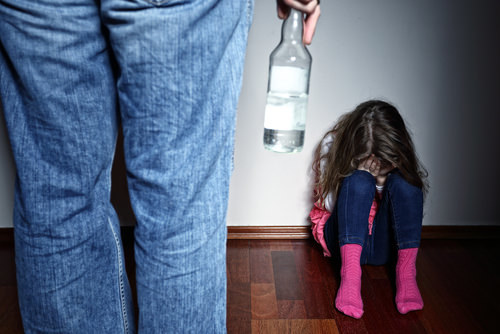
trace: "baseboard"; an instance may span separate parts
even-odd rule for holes
[[[228,226],[228,239],[308,239],[312,237],[310,226]],[[423,226],[422,233],[422,239],[500,239],[500,226]],[[13,228],[0,228],[0,245],[7,246],[14,243],[14,237]],[[133,226],[123,226],[121,230],[126,230],[125,232],[132,235]]]
[[[307,239],[311,237],[311,230],[310,226],[228,226],[228,239]]]
[[[310,226],[228,226],[228,239],[307,239],[312,237]],[[439,226],[422,226],[422,239],[500,239],[500,226],[454,226],[443,225]]]
[[[228,239],[307,239],[312,237],[310,226],[228,226]],[[423,226],[422,231],[422,239],[500,239],[500,226]]]

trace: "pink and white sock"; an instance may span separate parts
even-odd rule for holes
[[[418,248],[412,248],[408,249],[403,249],[398,251],[398,258],[396,268],[396,296],[395,300],[398,311],[402,314],[405,314],[411,311],[422,309],[424,305],[416,280],[416,268],[415,264],[418,250]]]
[[[362,249],[361,245],[353,244],[346,244],[340,248],[341,256],[341,281],[339,289],[337,293],[335,305],[338,310],[346,315],[350,316],[357,319],[361,318],[364,312],[363,307],[363,302],[361,296],[361,278],[362,272],[360,264],[360,260]]]

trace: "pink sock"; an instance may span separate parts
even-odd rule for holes
[[[402,314],[405,314],[411,311],[422,309],[424,305],[416,280],[416,269],[415,264],[418,248],[411,248],[409,249],[403,249],[398,251],[398,259],[396,267],[396,297],[395,299],[398,311]]]
[[[346,244],[340,248],[341,256],[341,281],[339,289],[337,293],[335,305],[338,310],[346,315],[350,316],[357,319],[361,318],[363,314],[363,304],[361,296],[361,273],[360,258],[362,250],[362,246],[355,244]]]

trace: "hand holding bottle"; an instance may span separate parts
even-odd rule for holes
[[[277,0],[278,15],[281,19],[285,19],[288,15],[291,7],[292,8],[296,9],[306,14],[305,19],[304,25],[304,29],[303,42],[307,45],[311,44],[315,31],[316,27],[320,14],[320,0]]]

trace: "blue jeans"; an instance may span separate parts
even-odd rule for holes
[[[397,171],[390,174],[387,179],[377,213],[373,222],[372,235],[369,234],[368,221],[370,211],[376,190],[375,179],[369,172],[358,170],[351,175],[345,178],[342,183],[333,213],[325,225],[325,239],[331,254],[339,253],[338,248],[346,244],[357,244],[362,245],[361,264],[367,264],[380,265],[386,263],[389,259],[393,248],[402,249],[419,247],[421,236],[423,213],[423,194],[421,190],[405,181]]]
[[[225,219],[232,162],[234,126],[248,32],[252,16],[253,0],[37,0],[0,0],[0,93],[17,170],[14,216],[17,276],[21,312],[26,333],[165,333],[224,333],[226,329],[226,228]],[[136,218],[135,253],[139,319],[136,327],[129,283],[126,276],[118,217],[110,203],[111,171],[119,124],[123,127],[126,168],[131,201]]]

